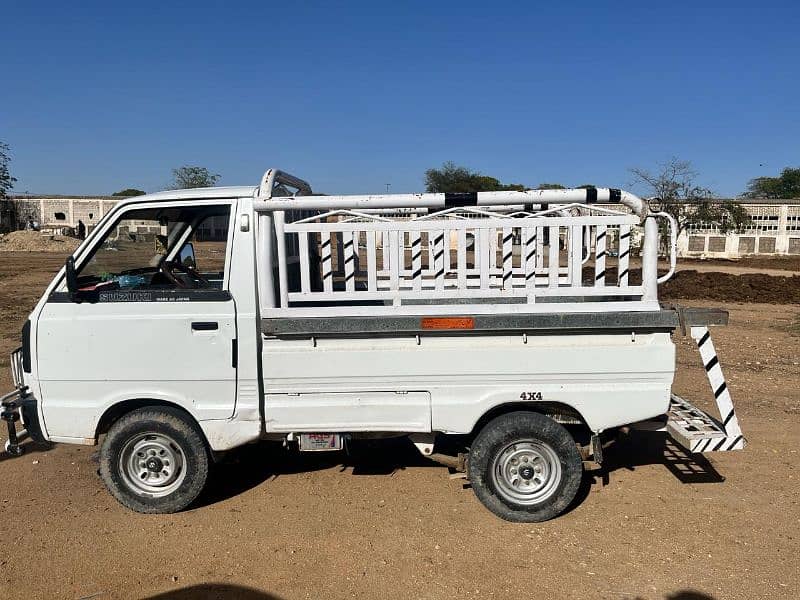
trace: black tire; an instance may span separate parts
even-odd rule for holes
[[[100,451],[100,476],[110,492],[124,506],[141,513],[173,513],[184,509],[194,501],[205,486],[209,467],[209,457],[202,434],[194,422],[180,410],[169,407],[146,407],[129,412],[113,424],[106,436]]]
[[[572,437],[564,427],[544,415],[531,412],[519,411],[502,415],[488,422],[479,433],[471,446],[468,459],[468,475],[476,496],[491,512],[505,520],[515,522],[542,522],[556,517],[571,504],[579,488],[583,473],[581,456]],[[517,484],[512,483],[515,476]]]

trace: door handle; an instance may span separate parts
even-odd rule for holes
[[[191,322],[191,329],[194,331],[209,331],[218,330],[219,327],[218,322]]]

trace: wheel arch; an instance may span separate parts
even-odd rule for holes
[[[161,399],[147,398],[133,398],[119,401],[107,407],[101,416],[95,428],[95,440],[101,435],[107,433],[113,424],[123,416],[135,410],[142,408],[148,408],[161,407],[173,409],[187,418],[201,435],[208,448],[208,440],[200,424],[194,416],[180,404]]]
[[[538,413],[551,418],[555,421],[563,425],[573,434],[591,435],[592,431],[585,419],[577,409],[565,403],[552,401],[525,402],[519,401],[498,404],[490,408],[478,418],[471,431],[471,436],[477,435],[485,425],[495,418],[512,412],[525,411]]]

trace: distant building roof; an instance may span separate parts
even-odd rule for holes
[[[105,196],[97,195],[93,196],[79,195],[47,194],[11,194],[8,198],[18,200],[28,200],[51,199],[67,199],[90,200],[120,200],[128,198],[127,196]]]

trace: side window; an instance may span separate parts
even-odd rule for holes
[[[95,246],[88,260],[84,261],[78,270],[78,285],[80,291],[145,289],[165,290],[186,289],[207,290],[222,289],[223,285],[231,205],[190,206],[131,209],[120,215],[114,225]]]
[[[196,267],[198,271],[220,280],[220,287],[224,272],[230,219],[228,214],[207,216],[199,223],[197,228],[193,231],[187,243],[192,245]]]

